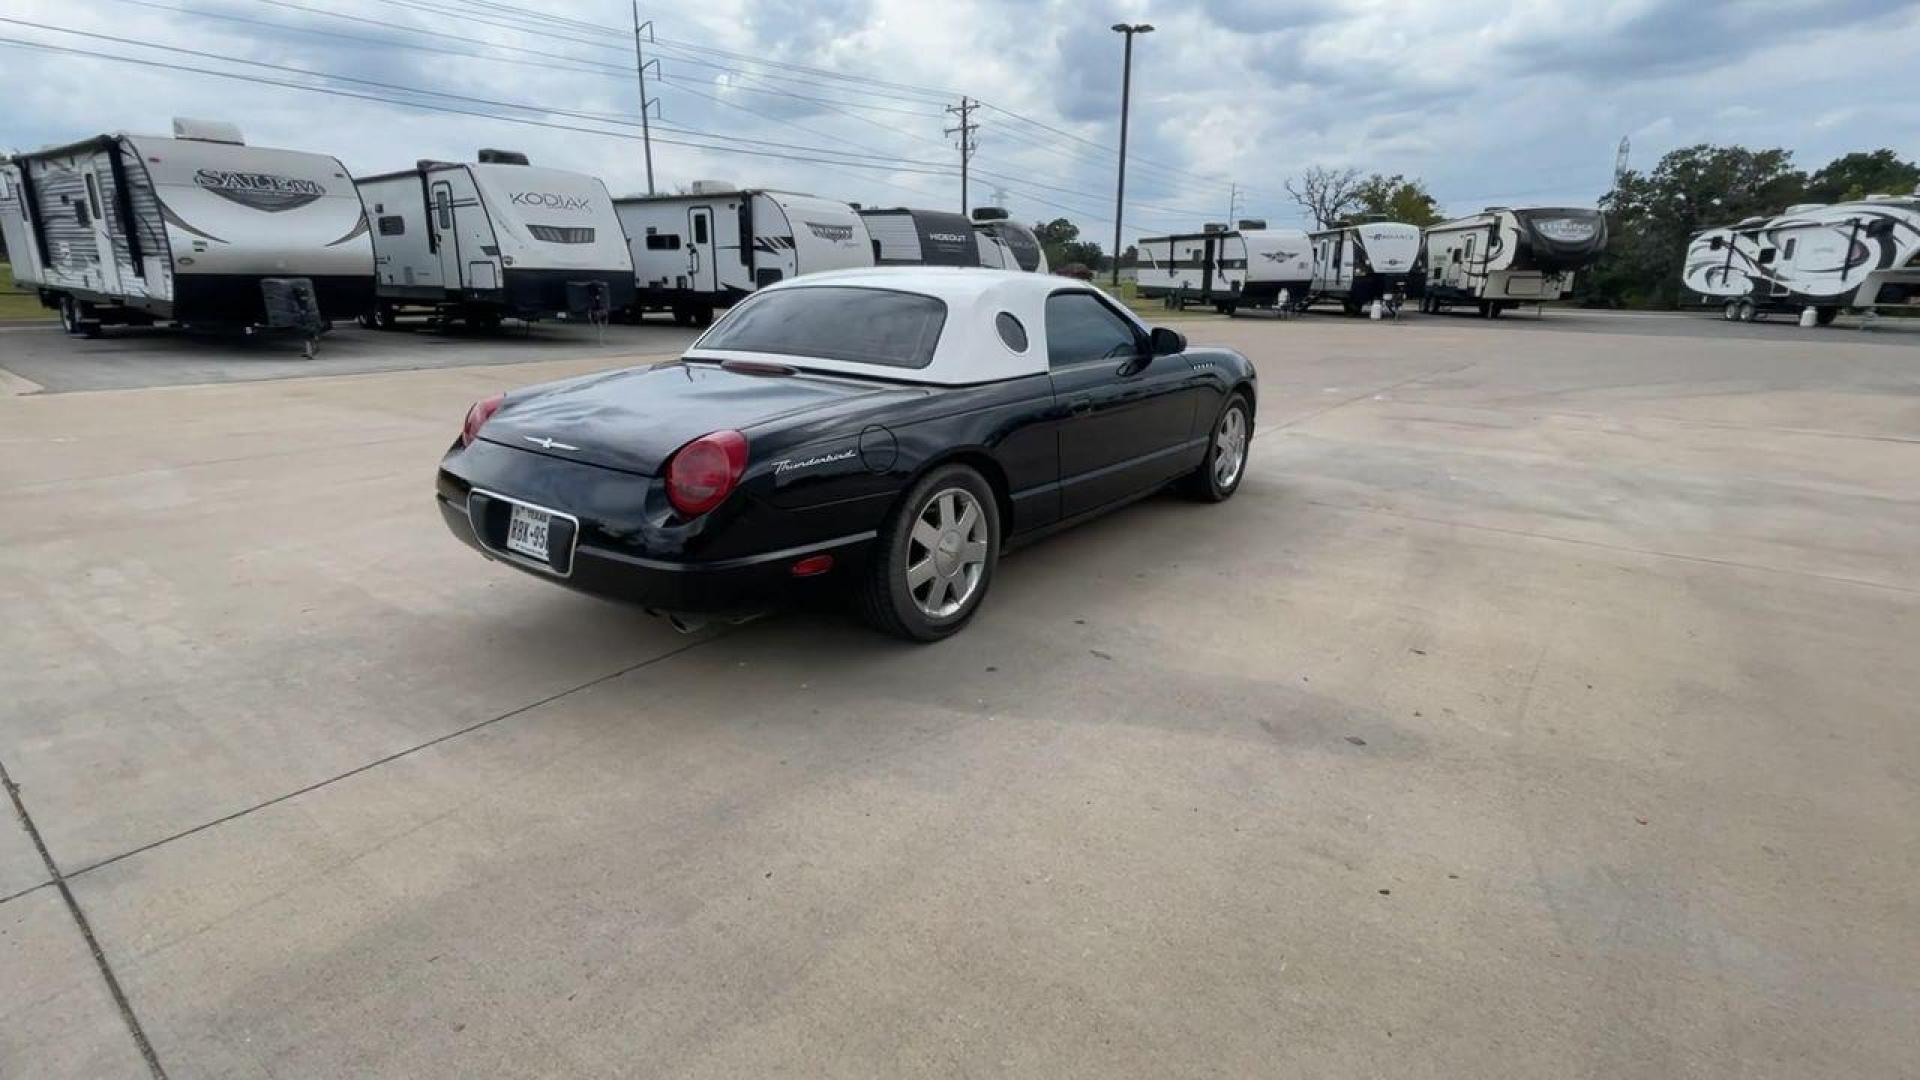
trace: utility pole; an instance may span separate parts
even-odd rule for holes
[[[978,130],[978,125],[971,122],[971,114],[980,104],[964,95],[959,105],[946,107],[945,112],[959,116],[959,122],[956,127],[944,129],[947,136],[958,135],[961,165],[961,213],[964,217],[970,213],[968,188],[970,157],[977,147],[972,134]]]
[[[658,61],[646,61],[642,52],[642,36],[643,30],[649,43],[653,40],[653,22],[649,20],[643,24],[639,19],[638,0],[633,0],[632,12],[635,49],[648,192],[650,196],[656,194],[651,150],[649,112],[654,102],[647,97],[645,75],[648,64],[653,63],[658,74]]]
[[[1125,170],[1130,100],[1130,80],[1133,39],[1136,34],[1153,32],[1154,28],[1151,24],[1133,24],[1117,23],[1110,26],[1113,31],[1124,34],[1125,40],[1119,147],[1118,176],[1116,198],[1114,244],[1111,258],[1112,262],[1111,285],[1117,288],[1120,282],[1119,267],[1121,252]]]
[[[1236,183],[1230,183],[1229,210],[1226,221],[1229,229],[1234,229],[1238,211],[1239,195]]]
[[[1623,136],[1617,148],[1613,177],[1613,189],[1617,191],[1620,183],[1628,169],[1630,150],[1630,142],[1628,136]]]

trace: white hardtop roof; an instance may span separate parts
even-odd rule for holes
[[[876,267],[824,272],[788,279],[760,290],[755,296],[826,287],[850,287],[913,293],[943,300],[948,312],[931,362],[923,368],[903,368],[809,357],[783,358],[798,367],[941,385],[964,385],[1044,374],[1048,369],[1045,317],[1046,298],[1060,292],[1103,293],[1088,283],[1048,274],[970,267]],[[1003,311],[1022,322],[1028,339],[1026,351],[1016,353],[1002,340],[995,323]],[[704,358],[766,361],[769,355],[702,348],[698,339],[685,354]],[[1131,311],[1109,299],[1112,308],[1144,333],[1148,328]]]

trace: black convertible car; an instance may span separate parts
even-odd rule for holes
[[[1094,288],[1043,275],[975,269],[899,268],[816,274],[760,290],[711,328],[676,361],[534,386],[475,402],[437,474],[438,504],[453,533],[491,558],[591,594],[632,602],[688,625],[692,616],[754,613],[777,605],[794,590],[840,583],[875,627],[912,640],[932,641],[957,631],[979,607],[1004,548],[1177,483],[1200,500],[1224,501],[1241,483],[1255,414],[1257,378],[1247,358],[1226,349],[1190,349],[1174,330],[1149,329]]]

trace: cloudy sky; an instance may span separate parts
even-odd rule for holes
[[[1135,47],[1127,238],[1225,219],[1236,189],[1238,215],[1298,223],[1282,182],[1311,164],[1420,176],[1452,212],[1520,202],[1589,204],[1606,189],[1620,137],[1630,136],[1635,168],[1695,141],[1786,147],[1809,169],[1849,150],[1887,147],[1920,158],[1920,5],[1906,0],[1642,0],[1569,2],[1258,0],[709,0],[694,4],[640,0],[657,38],[655,174],[661,191],[701,178],[805,191],[875,205],[958,206],[957,156],[943,108],[966,95],[979,101],[973,204],[1002,202],[1024,221],[1066,216],[1110,244],[1121,59],[1116,20],[1156,25]],[[0,43],[0,148],[29,148],[109,130],[165,131],[172,115],[233,119],[254,143],[331,152],[357,172],[387,171],[423,158],[468,159],[480,145],[521,149],[540,163],[598,173],[618,195],[645,189],[627,0],[109,0],[0,0],[0,39],[143,59],[144,65]]]

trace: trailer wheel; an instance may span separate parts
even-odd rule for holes
[[[498,311],[489,309],[481,309],[470,312],[466,320],[470,327],[479,332],[486,333],[496,332],[500,329],[502,318]]]
[[[374,324],[378,330],[391,331],[398,329],[397,315],[392,304],[383,302],[377,306],[374,315]]]
[[[1724,304],[1722,315],[1724,321],[1736,321],[1738,314],[1739,302],[1734,300],[1729,300]]]
[[[78,336],[80,332],[77,304],[71,296],[61,296],[58,309],[62,330],[70,336]]]
[[[692,315],[693,325],[697,327],[707,327],[713,322],[714,314],[714,307],[710,304],[703,304],[693,310]]]
[[[1736,317],[1738,321],[1751,323],[1757,320],[1759,315],[1757,307],[1751,299],[1740,299],[1737,305]]]
[[[1834,322],[1840,310],[1837,306],[1821,306],[1816,309],[1816,323],[1820,326],[1829,326]]]

